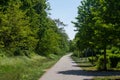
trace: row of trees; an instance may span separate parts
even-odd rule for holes
[[[120,1],[118,0],[87,0],[83,0],[78,8],[78,16],[76,18],[77,21],[76,22],[72,22],[74,23],[77,30],[77,33],[74,42],[76,42],[76,47],[75,49],[79,51],[84,51],[88,49],[89,48],[93,51],[103,50],[104,56],[104,70],[106,70],[106,52],[107,48],[112,48],[113,46],[116,47],[120,48]]]
[[[49,14],[50,6],[46,0],[0,0],[0,54],[6,55],[9,56],[25,55],[28,56],[32,53],[35,53],[40,55],[44,55],[46,56],[52,53],[53,54],[59,54],[68,51],[68,37],[65,32],[63,28],[60,28],[56,25],[61,21],[56,22],[56,20],[52,20],[49,16]]]

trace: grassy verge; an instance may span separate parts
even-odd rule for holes
[[[92,80],[120,80],[120,76],[106,76],[104,77],[96,77]]]
[[[56,56],[54,59],[50,59],[36,55],[30,58],[24,56],[20,57],[6,58],[8,57],[4,58],[6,57],[0,59],[0,80],[38,80],[45,71],[45,70],[49,68],[54,64],[56,63],[56,61],[61,57]]]
[[[72,59],[78,64],[79,68],[80,66],[83,70],[88,71],[97,71],[96,66],[92,65],[87,58],[80,58],[72,56],[71,55]],[[95,78],[91,80],[120,80],[120,76],[103,76],[101,77],[93,77]],[[120,70],[118,69],[112,69],[115,70]]]
[[[87,58],[80,58],[72,56],[72,58],[78,65],[80,67],[84,70],[88,70],[95,71],[96,70],[95,66],[91,64]]]

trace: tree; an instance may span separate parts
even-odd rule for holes
[[[56,22],[50,18],[48,17],[49,13],[46,13],[50,10],[50,6],[47,2],[47,0],[8,0],[1,0],[0,3],[0,49],[4,49],[2,50],[5,51],[6,54],[4,55],[15,56],[24,55],[28,56],[32,53],[36,53],[40,55],[44,55],[47,56],[50,54],[54,54],[58,55],[60,52],[69,50],[68,49],[68,37],[62,28],[58,28],[58,26]],[[59,23],[63,25],[65,26],[63,22]]]
[[[1,39],[1,43],[2,42],[4,47],[2,48],[6,48],[8,50],[13,52],[14,54],[15,48],[22,46],[22,44],[27,44],[23,41],[27,41],[26,40],[31,31],[30,30],[28,26],[27,16],[25,19],[25,13],[23,12],[19,9],[21,5],[21,2],[19,1],[15,2],[10,0],[10,1],[6,3],[8,3],[7,8],[5,11],[1,12],[2,16],[1,17],[1,29],[0,33],[1,31],[1,37],[0,35]]]
[[[119,42],[119,40],[120,38],[118,33],[119,29],[118,25],[119,23],[119,17],[117,17],[119,14],[119,10],[118,8],[120,4],[119,5],[119,1],[115,2],[117,1],[100,0],[84,0],[80,3],[82,3],[82,5],[78,7],[78,16],[76,17],[77,21],[78,22],[73,22],[78,31],[77,35],[78,39],[77,44],[81,44],[77,46],[80,48],[84,46],[84,48],[90,47],[92,49],[99,48],[104,50],[104,70],[107,70],[106,65],[106,52],[107,46],[111,45],[111,46],[116,44],[116,46]],[[113,8],[117,11],[116,13],[112,10],[110,9]],[[110,6],[113,5],[114,7]]]

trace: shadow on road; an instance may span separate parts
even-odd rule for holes
[[[91,71],[77,70],[69,70],[65,71],[62,71],[58,72],[58,74],[71,75],[86,76],[120,76],[120,71]]]
[[[88,64],[86,65],[73,65],[73,67],[92,67],[94,65]]]

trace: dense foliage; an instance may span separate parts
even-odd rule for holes
[[[7,0],[0,0],[0,55],[11,56],[16,56],[23,55],[30,56],[32,52],[40,55],[44,55],[46,56],[50,54],[62,54],[67,51],[68,51],[68,38],[64,30],[58,27],[56,22],[50,18],[49,17],[47,12],[48,12],[50,6],[46,0]]]
[[[75,43],[76,48],[76,52],[81,53],[86,53],[90,50],[92,51],[91,54],[96,53],[103,54],[104,56],[104,69],[105,71],[107,67],[106,66],[107,62],[106,55],[107,57],[106,50],[110,49],[109,50],[113,48],[111,47],[116,47],[119,51],[120,45],[120,1],[118,0],[111,0],[113,1],[107,0],[83,0],[78,8],[78,16],[76,18],[77,21],[76,22],[72,22],[74,23],[76,28],[78,32],[77,31],[76,37],[74,41],[76,44]],[[118,52],[117,54],[119,54]]]

